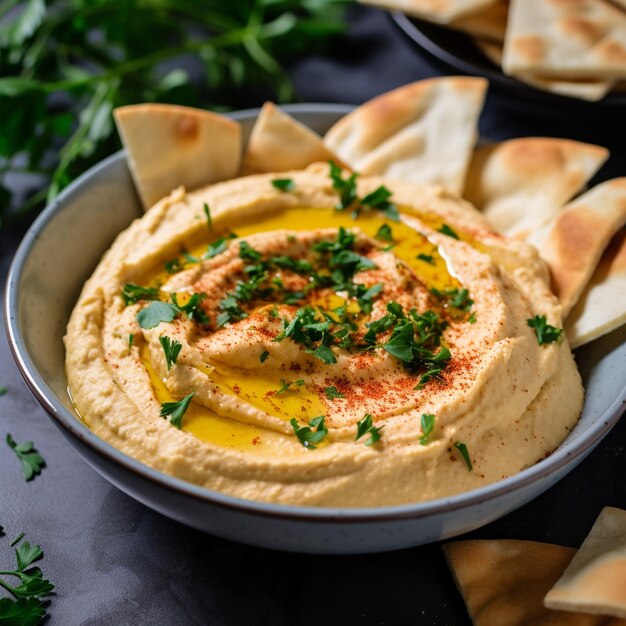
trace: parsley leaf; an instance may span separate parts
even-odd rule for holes
[[[244,239],[239,242],[239,255],[241,259],[253,261],[259,261],[262,257],[261,253],[252,248]]]
[[[230,322],[242,319],[248,316],[239,305],[237,300],[232,294],[228,294],[219,302],[219,308],[221,312],[217,317],[217,326],[221,327]]]
[[[458,240],[459,238],[458,234],[447,224],[444,223],[438,230],[438,232]]]
[[[416,258],[432,265],[435,265],[434,257],[432,255],[428,255],[423,253],[419,253]]]
[[[156,327],[162,322],[172,322],[178,313],[178,308],[173,304],[163,302],[156,300],[138,312],[136,318],[139,324],[142,329],[150,329]]]
[[[561,342],[563,338],[563,330],[550,325],[548,323],[545,315],[538,315],[533,318],[527,320],[528,326],[534,329],[539,345],[554,342]]]
[[[0,598],[0,617],[1,623],[12,624],[23,626],[38,626],[46,613],[43,603],[36,597],[20,597],[16,600],[12,600],[8,598]]]
[[[428,439],[434,428],[435,420],[435,415],[425,413],[421,415],[421,423],[422,435],[420,438],[420,445],[427,445]]]
[[[399,211],[395,204],[391,203],[388,199],[392,196],[392,192],[386,187],[382,185],[361,199],[361,203],[364,207],[379,210],[394,222],[399,222]]]
[[[308,449],[316,449],[316,444],[320,443],[326,436],[328,431],[324,424],[324,416],[319,416],[309,421],[309,426],[300,426],[295,418],[290,419],[290,423],[298,439],[303,446]]]
[[[130,351],[133,345],[134,339],[134,333],[130,333],[128,339],[128,343],[129,351]]]
[[[394,241],[391,227],[387,224],[382,224],[375,234],[375,238],[381,241],[392,242]]]
[[[191,296],[186,304],[182,306],[178,304],[178,297],[176,293],[171,293],[171,299],[173,304],[177,309],[177,310],[186,314],[188,318],[202,324],[209,324],[209,319],[202,308],[201,303],[206,297],[206,294],[202,293],[195,293]]]
[[[178,356],[182,347],[181,343],[166,336],[164,335],[159,337],[159,341],[163,349],[165,356],[168,372],[171,368],[172,364],[175,364]]]
[[[320,344],[312,353],[315,357],[319,359],[326,364],[332,364],[336,363],[336,358],[331,348],[324,344]]]
[[[8,389],[7,387],[0,387],[0,396],[5,395],[7,393]]]
[[[179,429],[181,428],[182,420],[195,393],[194,391],[179,401],[162,403],[161,407],[160,416],[165,418],[165,417],[170,416],[170,423],[174,426]]]
[[[473,468],[471,460],[466,444],[457,441],[454,445],[459,451],[463,458],[470,472],[474,469]]]
[[[267,359],[269,356],[269,351],[266,351],[262,352],[259,358],[260,363],[264,363]]]
[[[305,385],[305,381],[302,379],[298,379],[295,381],[291,382],[281,379],[281,387],[273,395],[276,396],[289,390],[291,386],[296,385],[294,386],[298,387]]]
[[[209,230],[212,231],[213,229],[212,218],[210,209],[209,204],[205,202],[203,205],[203,209],[206,217]]]
[[[333,400],[337,398],[345,398],[345,395],[341,392],[334,386],[329,386],[325,387],[324,392],[326,396],[329,400]]]
[[[439,299],[446,302],[450,306],[454,307],[465,312],[469,312],[474,302],[469,296],[469,291],[465,288],[460,289],[456,288],[442,291],[432,287],[429,291]]]
[[[293,179],[272,179],[271,184],[277,189],[284,191],[291,191],[295,188],[295,184]]]
[[[335,208],[338,210],[343,210],[350,207],[357,200],[356,185],[357,173],[352,173],[347,179],[343,179],[343,169],[331,160],[329,162],[330,170],[329,174],[331,179],[333,188],[339,195],[340,200]]]
[[[128,306],[136,303],[142,300],[156,300],[159,296],[159,290],[155,288],[145,288],[132,283],[128,283],[124,285],[121,295],[125,305]]]
[[[380,433],[384,427],[375,427],[373,423],[373,419],[371,414],[366,414],[362,420],[357,423],[357,431],[355,441],[357,441],[366,434],[370,433],[370,439],[364,445],[371,446],[381,439]]]
[[[213,242],[209,244],[207,250],[204,254],[202,258],[205,259],[210,259],[220,254],[226,250],[231,239],[232,240],[238,237],[233,233],[219,238]]]
[[[25,480],[29,481],[41,473],[42,469],[46,466],[45,460],[39,454],[35,448],[33,442],[25,442],[18,445],[9,433],[6,437],[6,442],[16,455],[20,461],[22,469],[22,473]]]
[[[176,258],[169,261],[165,263],[164,268],[168,274],[174,274],[184,269],[184,264],[181,260]]]

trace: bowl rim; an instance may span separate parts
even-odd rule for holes
[[[319,522],[347,521],[357,523],[425,518],[478,505],[509,493],[520,490],[556,473],[574,460],[585,456],[615,425],[626,408],[626,382],[609,407],[575,443],[565,444],[537,463],[509,477],[473,490],[438,499],[392,506],[352,508],[307,506],[272,503],[239,498],[184,481],[156,470],[123,453],[96,435],[60,402],[34,364],[27,350],[18,321],[18,289],[24,267],[32,247],[52,219],[62,211],[66,201],[77,191],[90,184],[92,178],[126,158],[125,150],[120,150],[89,169],[69,185],[35,220],[23,238],[12,260],[7,277],[4,304],[5,327],[11,352],[21,374],[34,396],[56,424],[68,435],[77,439],[98,455],[161,488],[171,490],[204,503],[249,514],[300,521]],[[284,110],[291,114],[324,112],[342,115],[351,110],[353,106],[328,103],[283,105]],[[234,120],[244,120],[259,114],[261,108],[250,108],[228,114]]]

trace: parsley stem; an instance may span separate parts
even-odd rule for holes
[[[15,591],[13,587],[12,587],[7,583],[1,579],[0,580],[0,586],[4,588],[12,594],[15,598],[19,598],[19,596]],[[15,572],[1,572],[0,570],[0,575],[9,575],[16,576]]]

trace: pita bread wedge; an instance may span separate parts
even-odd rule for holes
[[[608,615],[626,619],[626,511],[610,507],[605,507],[596,521],[588,536],[562,576],[545,597],[545,607],[569,611]]]
[[[604,250],[613,236],[626,222],[626,178],[617,178],[598,185],[575,200],[561,210],[548,224],[531,234],[527,239],[537,247],[541,256],[547,263],[550,269],[552,289],[561,302],[564,319],[574,306],[592,275]]]
[[[325,146],[322,140],[318,135],[283,111],[271,102],[265,102],[252,130],[243,162],[243,172],[247,174],[303,169],[312,163],[320,161],[338,160],[334,153]]]
[[[443,549],[458,588],[463,597],[474,626],[589,626],[615,624],[623,624],[622,620],[609,620],[589,615],[575,615],[565,612],[546,609],[543,605],[543,597],[561,575],[575,554],[575,549],[530,541],[510,540],[471,540],[444,544]]]
[[[459,17],[476,11],[493,4],[495,0],[359,0],[360,2],[392,10],[399,10],[409,15],[437,23],[447,23]]]
[[[621,230],[612,240],[602,257],[583,293],[565,321],[565,328],[570,347],[576,348],[612,331],[626,323],[626,230]]]
[[[503,68],[507,74],[530,73],[536,75],[564,78],[618,78],[626,73],[626,13],[603,0],[512,0],[504,47]]]
[[[238,123],[220,115],[195,108],[164,104],[138,104],[115,109],[114,116],[117,128],[128,155],[130,169],[145,210],[180,185],[189,190],[234,177],[239,169],[241,158],[241,131]]]
[[[349,166],[365,175],[381,175],[397,179],[423,183],[439,184],[454,193],[461,193],[468,164],[477,135],[477,121],[485,96],[487,81],[479,78],[457,77],[429,79],[406,85],[377,97],[362,105],[337,122],[325,135],[324,142]]]
[[[528,73],[518,73],[512,77],[538,89],[565,96],[591,101],[597,101],[601,99],[611,90],[615,83],[607,80],[560,80],[556,78],[539,77]],[[501,43],[481,38],[476,38],[475,43],[487,58],[500,68],[502,64],[503,48]]]
[[[531,137],[510,140],[497,144],[482,146],[475,150],[469,169],[463,196],[482,211],[496,230],[510,236],[514,236],[532,231],[546,222],[571,198],[586,184],[608,157],[609,151],[602,147],[564,139]]]
[[[502,44],[505,37],[509,6],[509,0],[496,0],[498,1],[482,9],[459,18],[450,23],[450,27],[477,37]]]

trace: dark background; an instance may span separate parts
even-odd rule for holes
[[[34,482],[24,483],[14,454],[0,441],[0,521],[8,535],[0,540],[0,570],[10,558],[8,543],[20,531],[44,549],[43,573],[58,587],[50,605],[48,625],[99,624],[315,624],[333,623],[469,625],[469,620],[446,566],[439,544],[385,554],[343,557],[313,556],[273,552],[224,541],[185,527],[144,507],[107,483],[77,456],[30,394],[11,358],[4,334],[0,332],[0,384],[10,390],[0,398],[0,438],[10,432],[17,441],[33,440],[49,465]],[[407,41],[384,12],[358,6],[349,13],[350,29],[326,54],[295,61],[290,70],[300,101],[359,103],[396,86],[441,73],[450,73]],[[626,425],[623,419],[578,468],[532,503],[467,537],[531,539],[578,547],[604,505],[626,508],[626,483],[624,476]],[[563,103],[549,105],[535,100],[524,100],[491,90],[481,121],[481,134],[492,139],[533,135],[570,137],[610,147],[612,157],[596,179],[600,180],[626,173],[626,118],[624,108],[592,106],[583,109]],[[4,282],[10,261],[27,224],[0,231],[0,279]]]

